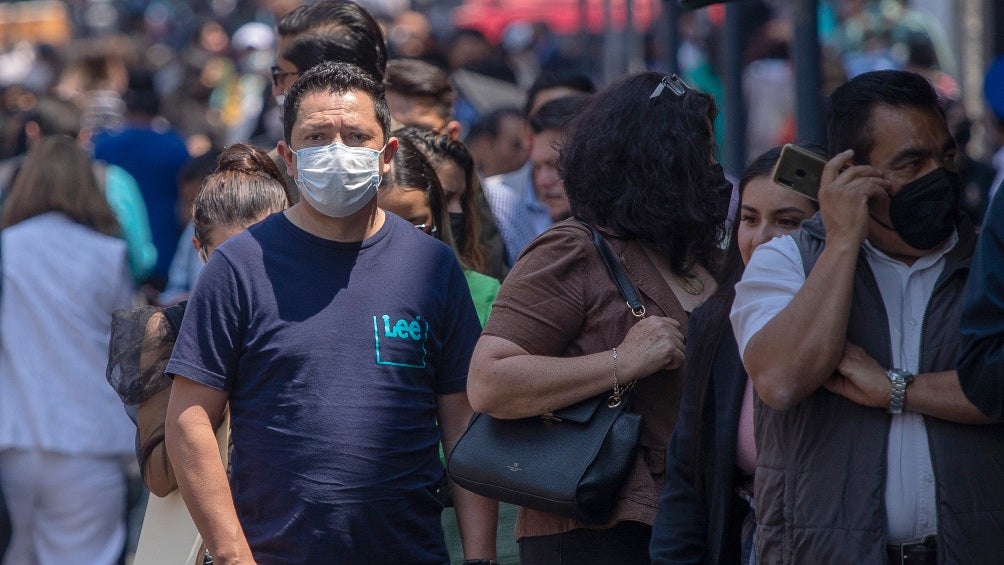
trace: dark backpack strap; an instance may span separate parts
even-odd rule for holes
[[[579,222],[591,232],[593,242],[610,276],[618,287],[628,306],[636,317],[643,317],[645,313],[645,308],[638,296],[633,285],[621,266],[620,262],[601,235],[593,226],[579,219]]]

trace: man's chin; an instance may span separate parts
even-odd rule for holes
[[[941,249],[951,236],[929,249],[920,249],[913,247],[908,244],[894,231],[886,230],[881,228],[877,230],[875,228],[870,232],[868,240],[875,248],[890,257],[904,263],[911,264],[918,259],[937,252]]]

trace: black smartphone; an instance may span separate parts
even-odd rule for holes
[[[773,179],[775,183],[800,193],[813,200],[818,200],[818,195],[823,169],[827,162],[825,158],[813,152],[793,144],[787,144],[782,147],[780,157],[774,168]]]

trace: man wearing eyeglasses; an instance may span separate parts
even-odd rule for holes
[[[322,0],[315,3],[303,5],[282,17],[277,26],[278,41],[274,65],[270,67],[272,93],[281,109],[286,91],[305,72],[314,66],[326,61],[349,62],[368,72],[377,82],[382,82],[387,58],[385,42],[379,25],[367,11],[355,2],[340,0]],[[282,159],[274,149],[269,155],[285,175],[286,169]],[[286,186],[294,186],[294,180],[286,175]]]

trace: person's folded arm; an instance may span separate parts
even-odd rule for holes
[[[824,170],[819,196],[821,220],[826,227],[825,245],[807,278],[796,247],[787,260],[771,261],[770,243],[762,245],[754,253],[742,281],[737,286],[733,320],[744,364],[758,394],[765,404],[775,409],[785,410],[798,404],[822,386],[836,368],[842,356],[853,288],[853,280],[861,245],[867,236],[869,227],[869,200],[889,197],[883,189],[889,184],[878,170],[868,166],[849,166],[854,152],[845,151],[829,161]],[[758,293],[775,294],[773,276],[791,281],[803,276],[804,282],[786,305],[775,313],[761,312],[753,324],[735,324],[743,308],[756,308]],[[758,268],[760,262],[767,268]]]
[[[904,409],[958,423],[969,424],[986,424],[994,422],[969,401],[961,388],[957,372],[953,370],[921,374],[916,375],[907,389]]]
[[[778,410],[785,410],[798,404],[819,388],[829,377],[840,361],[846,334],[857,249],[827,245],[808,277],[787,304],[746,340],[742,357],[755,389],[766,405]],[[770,259],[775,250],[769,248],[755,251],[743,280],[737,287],[735,313],[742,314],[744,308],[758,308],[756,293],[770,294],[784,292],[784,283],[803,275],[794,271],[802,269],[801,262],[783,262],[761,269],[759,259]],[[778,269],[788,269],[788,274]],[[737,335],[743,332],[737,328]]]
[[[575,357],[554,357],[531,354],[517,344],[497,336],[484,335],[480,338],[473,354],[468,377],[468,395],[475,410],[502,418],[521,418],[547,413],[613,389],[615,367],[619,385],[624,385],[664,369],[673,370],[681,365],[684,354],[684,341],[679,322],[671,318],[651,316],[636,323],[617,347],[616,360],[611,350]]]
[[[916,374],[906,390],[904,410],[918,413],[962,424],[986,424],[994,422],[968,400],[962,389],[956,370]],[[826,384],[827,389],[861,405],[884,409],[888,409],[891,391],[891,382],[886,375],[886,369],[881,366],[859,346],[848,342],[837,372]]]

